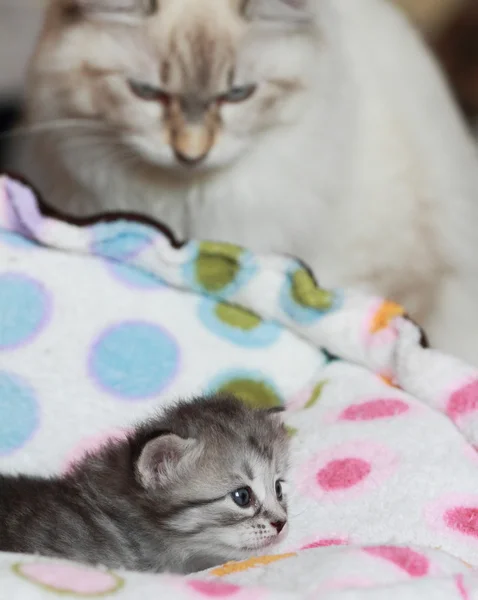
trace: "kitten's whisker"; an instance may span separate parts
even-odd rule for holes
[[[234,397],[208,396],[171,404],[156,416],[131,428],[126,439],[106,441],[101,451],[93,450],[78,461],[71,473],[50,478],[1,475],[2,491],[0,495],[0,534],[3,550],[63,558],[112,569],[119,565],[128,570],[190,574],[234,560],[243,560],[245,551],[250,555],[265,554],[272,537],[264,524],[258,529],[256,519],[241,512],[238,519],[231,518],[230,507],[224,513],[214,490],[218,480],[228,488],[237,470],[250,460],[263,467],[257,474],[263,489],[269,489],[267,504],[278,498],[268,485],[271,471],[276,465],[274,457],[282,462],[281,473],[287,462],[287,442],[277,427],[272,427],[268,413],[250,408]],[[62,524],[65,535],[60,537],[46,525],[52,520]],[[262,441],[271,448],[271,458],[266,465],[260,449]],[[202,448],[209,445],[214,436],[214,452],[203,461]],[[163,471],[158,467],[165,456],[168,463]],[[227,538],[217,536],[218,527],[224,531]],[[184,478],[184,464],[191,475]],[[220,519],[211,521],[211,513]],[[243,435],[237,438],[238,427]],[[249,440],[246,447],[242,439]]]
[[[289,513],[289,519],[292,518],[294,518],[300,516],[305,513],[308,509],[306,506],[303,510],[297,513]]]

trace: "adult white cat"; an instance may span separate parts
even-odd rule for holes
[[[285,252],[299,256],[312,267],[323,285],[355,286],[396,299],[426,328],[433,344],[478,363],[478,163],[473,143],[460,119],[440,74],[412,29],[386,0],[104,0],[52,0],[31,70],[29,93],[29,120],[38,126],[26,172],[51,204],[76,215],[119,209],[133,210],[165,221],[179,237],[208,238],[242,244],[257,250]]]

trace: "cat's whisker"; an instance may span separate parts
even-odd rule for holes
[[[106,145],[101,142],[105,141],[99,136],[92,136],[87,139],[77,137],[69,147],[79,147],[86,144],[90,146],[89,149],[93,160],[104,165],[113,164],[115,168],[125,166],[131,169],[135,169],[138,164],[138,159],[129,149],[118,142]],[[82,193],[77,191],[67,198],[69,205],[74,206],[78,203],[81,203]],[[95,141],[100,143],[95,144],[91,139],[96,137]]]
[[[0,135],[0,140],[6,140],[14,138],[30,136],[31,135],[52,132],[58,130],[64,130],[73,129],[77,130],[86,129],[111,131],[109,127],[98,121],[87,119],[66,119],[62,120],[56,120],[48,122],[41,122],[33,125],[14,128],[12,131],[4,133]]]
[[[93,131],[83,133],[74,137],[61,140],[61,146],[62,150],[66,150],[74,152],[78,150],[82,150],[86,147],[91,160],[98,161],[102,161],[106,158],[113,158],[121,152],[127,152],[126,147],[117,139],[112,135],[108,135],[108,132],[97,132]]]
[[[103,150],[103,153],[97,153],[93,158],[103,163],[106,162],[115,162],[116,165],[121,160],[125,165],[129,162],[135,162],[136,158],[130,150],[117,141],[108,140],[108,144],[102,144],[102,140],[98,136],[97,140],[101,141],[96,146],[92,143],[91,148],[92,151],[99,150]]]

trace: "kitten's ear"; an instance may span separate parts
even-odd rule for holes
[[[266,410],[267,413],[272,415],[285,412],[285,408],[282,406],[276,406]]]
[[[192,439],[185,439],[173,434],[165,434],[157,437],[147,443],[144,447],[137,462],[136,469],[142,484],[147,488],[163,485],[167,484],[173,480],[184,475],[193,465],[198,455],[198,443]]]
[[[265,412],[270,419],[277,425],[280,427],[284,427],[283,413],[285,412],[285,408],[281,406],[277,406],[265,410]]]
[[[273,22],[294,25],[306,24],[312,21],[313,17],[310,0],[242,0],[240,6],[242,13],[246,19]]]

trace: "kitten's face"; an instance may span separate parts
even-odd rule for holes
[[[288,437],[280,415],[246,409],[237,401],[225,399],[217,402],[213,399],[210,404],[202,405],[200,414],[192,414],[188,423],[188,415],[179,415],[168,429],[177,431],[176,422],[180,422],[181,436],[171,435],[153,440],[142,454],[138,467],[144,486],[154,491],[159,490],[163,509],[167,507],[166,523],[169,530],[187,541],[187,546],[202,557],[209,552],[223,561],[247,556],[282,539],[287,532],[287,501]]]
[[[116,148],[120,145],[127,153],[153,165],[184,170],[219,167],[228,164],[246,151],[253,141],[264,129],[288,122],[297,109],[306,77],[306,57],[313,44],[312,37],[306,34],[305,0],[160,0],[157,7],[135,0],[53,0],[43,37],[33,64],[31,83],[31,105],[34,118],[40,120],[67,118],[94,119],[106,145],[106,131],[111,133],[108,143]]]
[[[174,492],[178,500],[192,495],[190,502],[198,504],[181,511],[170,520],[170,526],[178,532],[194,535],[196,543],[206,547],[210,544],[217,548],[221,547],[225,557],[236,558],[249,555],[253,552],[276,543],[287,534],[287,466],[283,452],[275,442],[265,453],[259,452],[255,446],[245,443],[234,457],[229,447],[219,448],[219,452],[214,459],[207,455],[203,458],[208,463],[197,472],[182,490],[179,486]]]

